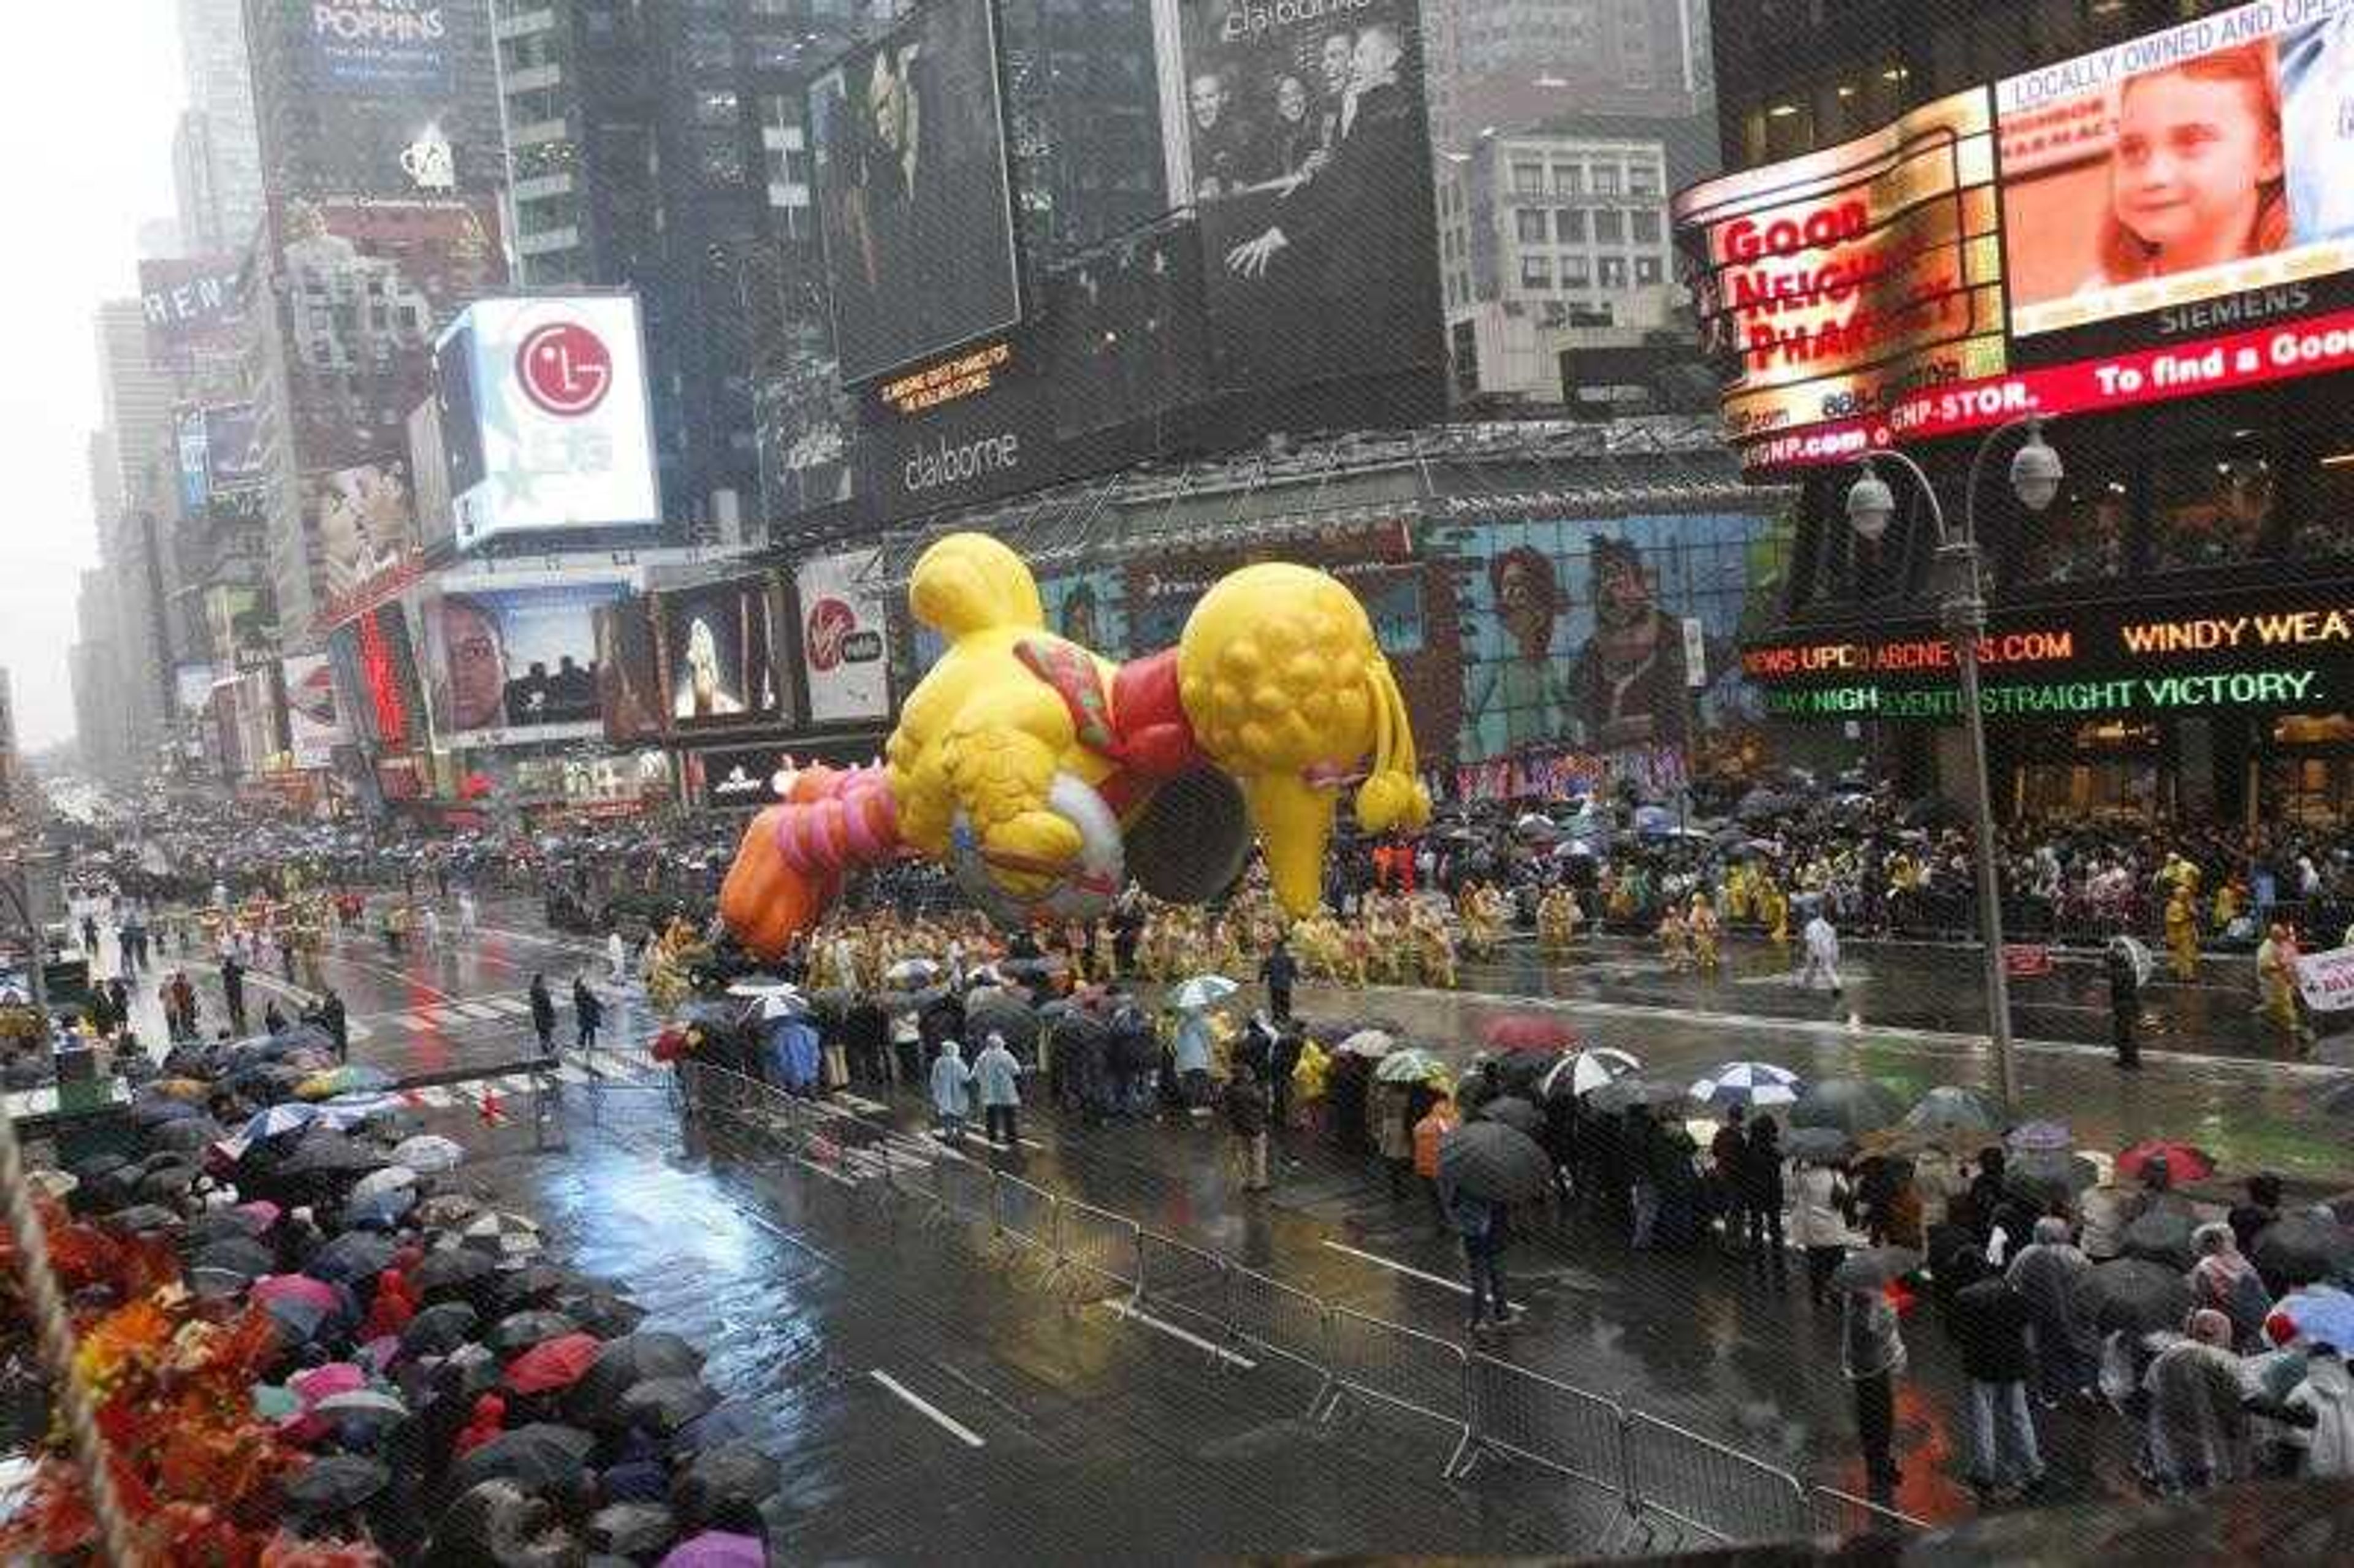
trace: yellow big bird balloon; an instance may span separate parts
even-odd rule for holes
[[[1362,605],[1331,576],[1292,564],[1255,565],[1222,579],[1193,609],[1177,647],[1121,665],[1047,631],[1037,586],[1026,564],[999,540],[969,533],[940,539],[918,560],[908,590],[915,618],[947,639],[947,652],[907,699],[882,766],[843,772],[813,768],[748,829],[721,895],[722,916],[748,950],[771,959],[820,919],[845,868],[913,853],[947,863],[969,897],[1003,924],[1092,917],[1122,886],[1128,842],[1164,786],[1208,769],[1235,781],[1266,851],[1276,896],[1296,916],[1316,909],[1338,792],[1354,782],[1356,818],[1370,832],[1420,826],[1429,819],[1405,706]]]

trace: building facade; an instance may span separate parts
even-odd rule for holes
[[[175,129],[173,155],[182,241],[191,254],[217,254],[236,250],[249,243],[263,214],[262,184],[244,22],[244,0],[178,0],[178,30],[187,104]]]
[[[1550,121],[1566,112],[1626,114],[1673,118],[1706,111],[1712,80],[1705,0],[1425,0],[1423,16],[1430,64],[1432,141],[1441,154],[1470,152],[1481,133]]]
[[[1894,446],[1924,466],[1949,525],[1975,522],[1991,611],[1984,694],[1999,814],[2175,813],[2242,822],[2354,820],[2354,630],[2340,609],[2354,579],[2354,420],[2348,413],[2349,294],[2326,197],[2346,164],[2346,119],[2330,87],[2349,45],[2341,24],[2187,0],[2034,0],[1931,9],[1897,0],[1720,0],[1714,8],[1724,175],[1678,198],[1679,228],[1726,377],[1725,412],[1751,474],[1797,485],[1800,498],[1788,592],[1775,626],[1743,653],[1774,713],[1853,735],[1908,790],[1965,793],[1959,700],[1936,607],[1948,591],[1929,502],[1911,476],[1882,464],[1899,503],[1883,534],[1851,524],[1846,505],[1861,457]],[[2221,83],[2225,108],[2255,111],[2279,157],[2252,180],[2244,231],[2216,219],[2230,245],[2195,265],[2167,260],[2168,231],[2132,196],[2129,159],[2153,101],[2138,84],[2173,73]],[[2030,510],[2002,480],[2031,415],[2066,471],[2048,510]]]

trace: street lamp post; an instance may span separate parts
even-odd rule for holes
[[[1947,579],[1940,607],[1942,625],[1954,645],[1968,756],[1979,932],[1984,959],[1989,1038],[1997,1093],[2007,1107],[2017,1100],[2009,1010],[1978,647],[1987,624],[1975,507],[1984,463],[2002,438],[2022,429],[2028,437],[2011,459],[2011,490],[2023,505],[2040,514],[2055,499],[2064,471],[2059,456],[2042,439],[2040,417],[2027,416],[2008,422],[1990,432],[1974,455],[1966,482],[1961,527],[1952,530],[1930,478],[1915,459],[1894,450],[1867,459],[1845,502],[1848,518],[1860,537],[1875,542],[1882,536],[1896,508],[1893,493],[1873,465],[1882,458],[1913,475],[1926,501]]]

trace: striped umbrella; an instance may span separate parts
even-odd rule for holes
[[[1737,1105],[1755,1109],[1794,1104],[1804,1091],[1803,1082],[1791,1071],[1766,1063],[1740,1061],[1723,1064],[1694,1082],[1689,1095],[1697,1103],[1723,1111]]]

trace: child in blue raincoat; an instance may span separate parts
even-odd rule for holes
[[[970,1115],[969,1093],[973,1075],[960,1057],[960,1046],[954,1039],[947,1039],[940,1043],[940,1053],[932,1068],[930,1082],[931,1097],[938,1123],[938,1134],[945,1140],[954,1141],[961,1137],[963,1126]]]

